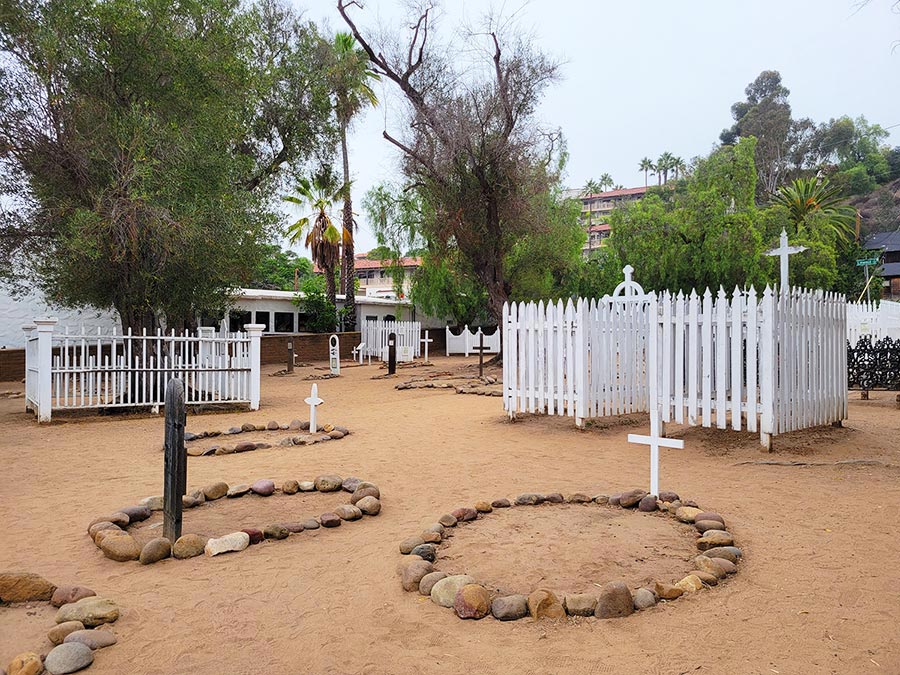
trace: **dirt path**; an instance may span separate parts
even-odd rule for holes
[[[585,620],[577,624],[465,622],[420,596],[402,592],[396,577],[399,541],[453,508],[528,491],[596,494],[643,486],[647,479],[647,450],[625,443],[626,433],[648,429],[641,415],[578,432],[570,419],[532,417],[510,425],[503,416],[501,399],[428,389],[395,391],[396,380],[372,380],[376,367],[345,368],[341,378],[319,382],[320,419],[348,426],[354,433],[338,442],[188,460],[190,488],[221,479],[233,484],[264,478],[305,480],[324,472],[359,476],[377,483],[383,492],[383,513],[312,537],[301,535],[255,546],[241,554],[144,565],[107,561],[84,534],[89,520],[162,490],[161,418],[90,418],[38,427],[23,411],[22,399],[0,400],[0,569],[31,569],[58,583],[81,582],[116,600],[124,610],[114,629],[121,643],[97,654],[91,675],[134,673],[683,673],[900,673],[900,571],[895,561],[900,539],[900,469],[875,465],[795,466],[739,464],[762,459],[833,462],[862,458],[900,465],[900,413],[890,393],[862,402],[852,393],[851,419],[844,429],[825,428],[776,440],[777,453],[763,455],[753,435],[669,426],[670,433],[684,437],[686,450],[662,453],[662,485],[724,514],[747,557],[738,576],[721,587],[617,621]],[[190,430],[306,418],[303,402],[311,384],[301,378],[314,370],[301,368],[294,377],[264,377],[262,411],[189,417]],[[590,569],[591,558],[610,552],[587,536],[579,519],[577,540],[558,571]],[[566,519],[562,508],[556,521],[536,523],[535,533],[556,526],[554,537],[544,543],[519,522],[512,531],[531,547],[556,546]],[[490,563],[492,574],[500,574],[508,550],[510,583],[529,557],[513,553],[507,540]],[[0,646],[6,650],[17,627],[13,612],[0,608]],[[435,369],[456,368],[463,360],[435,359]],[[20,645],[20,650],[50,648],[48,643]],[[547,565],[548,556],[535,556],[535,565]],[[0,666],[14,655],[3,651]]]

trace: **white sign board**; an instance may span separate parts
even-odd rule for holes
[[[340,360],[339,339],[337,335],[331,335],[329,339],[329,358],[331,373],[334,375],[340,375]]]

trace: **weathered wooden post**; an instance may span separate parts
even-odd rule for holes
[[[396,370],[396,333],[389,333],[388,338],[388,374],[391,375],[395,374]]]
[[[182,498],[186,493],[186,473],[187,465],[184,438],[186,413],[183,383],[177,377],[168,381],[165,397],[164,498],[163,535],[173,544],[181,536],[182,526]]]
[[[483,359],[485,350],[484,339],[484,334],[479,327],[479,343],[477,347],[472,347],[472,350],[479,351],[479,377],[483,377],[483,367],[484,363]]]
[[[294,373],[294,351],[293,340],[288,340],[287,345],[288,358],[287,369],[287,373]]]

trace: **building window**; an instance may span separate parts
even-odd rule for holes
[[[229,313],[229,332],[240,332],[244,330],[244,326],[252,322],[250,311],[238,310],[234,310]]]
[[[390,314],[388,314],[384,316],[384,321],[394,321],[396,320],[394,315]]]
[[[256,311],[255,315],[256,323],[263,325],[263,331],[267,333],[270,329],[270,312],[266,311]]]
[[[274,312],[274,332],[289,333],[294,332],[294,320],[295,314],[292,312]]]
[[[378,317],[374,315],[366,315],[365,317],[365,321],[377,321],[378,319]]]

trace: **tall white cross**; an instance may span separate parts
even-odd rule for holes
[[[634,434],[628,434],[627,442],[648,445],[650,449],[650,494],[659,496],[659,448],[664,447],[684,449],[684,441],[680,439],[671,439],[660,436],[660,427],[659,412],[655,411],[651,413],[651,430],[649,436]]]
[[[309,418],[310,424],[309,432],[313,433],[318,430],[316,419],[316,407],[324,402],[318,395],[317,384],[313,382],[310,396],[305,399],[305,403],[309,404],[310,408]]]
[[[779,242],[780,246],[765,252],[769,256],[780,256],[780,283],[782,292],[788,292],[789,288],[788,265],[788,259],[790,255],[807,250],[807,247],[801,246],[789,246],[787,234],[784,228],[781,233]]]
[[[433,342],[435,340],[429,338],[429,333],[427,329],[425,332],[425,337],[419,341],[424,344],[424,360],[427,364],[428,360],[428,347],[429,343]]]

